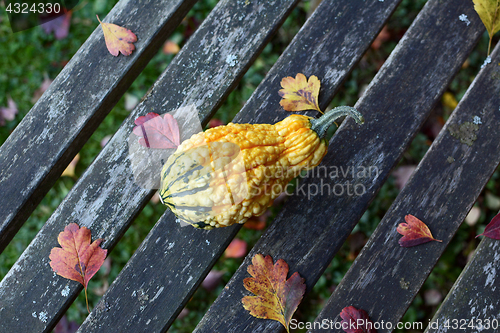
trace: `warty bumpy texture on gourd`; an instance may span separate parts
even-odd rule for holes
[[[169,157],[162,170],[161,181],[160,198],[180,219],[189,223],[198,228],[209,229],[245,222],[251,217],[263,214],[284,189],[289,182],[304,170],[308,170],[318,165],[326,154],[328,143],[323,137],[327,129],[339,115],[352,115],[359,124],[363,121],[361,114],[352,108],[342,107],[343,109],[319,129],[312,129],[313,118],[301,115],[292,115],[274,125],[266,124],[238,124],[230,123],[224,126],[215,127],[194,135],[179,146],[174,154]]]

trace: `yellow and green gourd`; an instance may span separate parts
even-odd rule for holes
[[[328,143],[324,137],[328,128],[341,116],[352,116],[359,125],[363,123],[363,116],[352,107],[342,106],[333,109],[317,119],[301,115],[294,114],[275,124],[230,124],[209,129],[204,132],[195,134],[179,146],[174,154],[169,157],[162,170],[160,195],[161,201],[171,209],[178,218],[198,228],[207,229],[229,226],[236,223],[245,223],[250,217],[262,215],[284,189],[286,185],[302,171],[311,169],[319,164],[327,152]]]

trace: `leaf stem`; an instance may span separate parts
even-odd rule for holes
[[[90,315],[89,305],[88,302],[87,289],[88,288],[84,287],[86,302],[87,310]]]
[[[329,127],[334,123],[337,118],[344,116],[349,116],[353,118],[358,124],[364,124],[364,118],[355,108],[347,106],[339,106],[327,112],[319,118],[310,120],[311,124],[311,129],[317,133],[320,138],[324,138]]]

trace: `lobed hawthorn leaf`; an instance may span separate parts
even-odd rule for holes
[[[473,0],[474,5],[474,9],[477,13],[485,26],[488,32],[490,39],[489,38],[488,54],[489,56],[493,35],[500,31],[500,0]]]
[[[310,76],[309,81],[303,73],[298,73],[295,78],[291,77],[282,78],[281,85],[283,89],[279,90],[279,94],[282,98],[280,105],[287,111],[293,111],[316,110],[323,114],[318,105],[318,99],[320,87],[320,80],[314,75]]]
[[[63,277],[80,283],[84,286],[85,292],[87,296],[87,287],[89,281],[101,267],[108,251],[99,247],[103,239],[97,239],[91,245],[91,233],[89,229],[85,227],[80,228],[76,223],[70,223],[58,237],[58,241],[62,248],[56,247],[52,248],[49,258],[51,267],[54,272]],[[87,310],[88,308],[88,299],[87,301]]]
[[[440,240],[438,240],[433,237],[427,225],[413,215],[409,214],[405,216],[405,221],[408,223],[401,223],[397,228],[397,232],[404,236],[399,240],[399,244],[404,247],[411,247],[432,241],[443,242]]]
[[[340,316],[343,320],[341,322],[341,326],[344,332],[349,333],[376,333],[377,331],[373,327],[373,322],[369,318],[367,312],[361,309],[357,309],[352,306],[348,306],[350,307],[346,307],[341,311]]]
[[[144,116],[138,117],[135,121],[136,126],[133,130],[134,134],[140,137],[139,142],[143,147],[160,149],[177,148],[180,144],[180,137],[178,123],[172,115],[166,114],[162,117],[156,113],[152,112]]]
[[[120,52],[125,56],[130,56],[135,48],[136,47],[132,44],[137,41],[137,36],[130,30],[114,24],[101,22],[98,16],[96,15],[98,20],[100,23],[103,30],[106,45],[109,52],[114,56],[118,56]]]
[[[484,236],[493,239],[500,240],[500,214],[497,214],[490,222],[486,227],[483,233],[479,235],[476,236],[476,238],[480,236]]]
[[[303,279],[296,271],[287,281],[286,279],[289,269],[288,264],[282,259],[277,260],[273,266],[273,259],[269,255],[265,257],[261,254],[256,254],[252,259],[252,265],[248,265],[248,271],[253,277],[244,279],[244,285],[247,290],[258,296],[245,296],[242,300],[244,308],[249,311],[251,315],[257,318],[268,319],[279,321],[286,329],[289,333],[289,326],[291,318],[299,305],[305,292],[306,286]]]

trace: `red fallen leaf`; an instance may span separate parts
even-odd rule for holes
[[[103,263],[108,251],[98,247],[104,239],[97,239],[91,245],[91,233],[89,229],[85,227],[80,228],[76,223],[72,223],[65,227],[64,231],[59,234],[58,241],[62,248],[55,247],[51,250],[50,257],[50,265],[54,272],[65,278],[79,282],[84,286],[86,298],[87,298],[87,287],[89,281],[99,269]],[[88,305],[87,299],[87,310],[89,310]]]
[[[480,236],[484,236],[490,238],[500,240],[500,214],[499,214],[494,217],[486,227],[483,233],[479,235],[476,236],[476,238]]]
[[[405,216],[405,221],[408,223],[401,223],[397,228],[397,232],[404,236],[399,240],[399,244],[404,247],[410,247],[422,244],[428,242],[432,241],[443,242],[440,240],[438,240],[433,237],[428,227],[419,219],[412,215],[409,214]]]
[[[208,291],[213,291],[221,281],[224,274],[225,273],[221,271],[211,270],[205,278],[202,283],[201,286]]]
[[[98,20],[100,23],[103,30],[106,45],[109,52],[114,56],[118,56],[120,52],[125,56],[130,56],[135,48],[136,47],[132,44],[137,41],[137,36],[130,30],[114,24],[101,22],[98,16],[96,15]]]
[[[180,137],[178,124],[172,115],[166,114],[162,117],[155,113],[151,112],[144,116],[138,117],[135,121],[136,126],[133,130],[134,134],[140,137],[139,143],[143,146],[149,148],[156,148],[160,149],[177,148],[180,144]]]
[[[219,119],[214,118],[210,120],[208,124],[208,128],[212,128],[217,127],[223,125],[225,125],[224,122],[223,122]]]
[[[245,278],[243,282],[246,289],[257,296],[244,296],[242,302],[245,309],[249,311],[251,315],[257,318],[276,320],[283,324],[288,332],[291,319],[302,299],[305,292],[306,286],[302,277],[296,271],[287,281],[286,277],[289,270],[288,264],[282,259],[277,260],[273,266],[273,259],[269,255],[265,257],[261,254],[256,254],[252,259],[252,265],[248,265],[248,273],[253,276],[250,278]]]
[[[51,80],[45,73],[44,78],[44,80],[43,81],[39,88],[35,91],[31,100],[32,103],[36,103],[36,102],[43,94],[48,88],[52,82],[54,80]]]
[[[388,41],[390,39],[391,35],[387,27],[388,26],[384,26],[371,45],[371,48],[375,50],[378,50],[384,42]]]
[[[359,308],[359,310],[352,306],[350,306],[345,308],[341,311],[340,316],[342,319],[341,326],[344,332],[349,333],[374,333],[378,332],[373,328],[373,322],[369,318],[367,312]]]
[[[79,326],[76,322],[72,321],[68,321],[67,317],[64,314],[63,316],[54,328],[54,329],[53,333],[74,333],[78,330]]]
[[[41,25],[46,34],[51,34],[49,33],[54,32],[54,37],[58,40],[64,39],[68,35],[72,13],[73,12],[69,11],[64,14],[54,19],[51,19]]]
[[[225,252],[225,257],[228,258],[239,258],[244,257],[247,251],[247,243],[243,240],[235,238],[232,241],[226,249]]]

